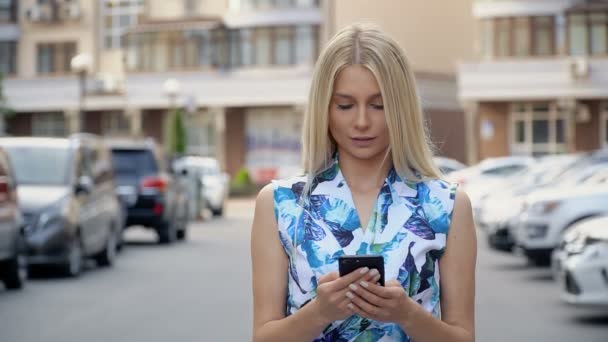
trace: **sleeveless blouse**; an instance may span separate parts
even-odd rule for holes
[[[435,317],[440,317],[439,261],[444,251],[454,206],[456,185],[440,180],[417,182],[401,179],[395,170],[391,169],[380,191],[367,227],[363,230],[349,189],[336,158],[331,166],[314,178],[309,199],[302,200],[301,196],[306,182],[305,176],[273,181],[275,214],[277,218],[280,240],[289,258],[288,287],[286,302],[286,315],[292,314],[316,297],[318,279],[324,275],[338,270],[338,258],[343,255],[358,255],[371,254],[384,256],[386,281],[397,279],[401,283],[407,294]],[[354,315],[347,319],[333,322],[314,341],[322,342],[339,341],[409,341],[407,334],[398,324],[377,322]]]

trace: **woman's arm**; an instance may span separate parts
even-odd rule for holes
[[[475,270],[477,250],[476,234],[470,200],[466,194],[458,189],[457,193],[445,252],[439,262],[440,266],[441,310],[442,316],[440,321],[421,308],[412,311],[401,325],[411,338],[416,342],[449,341],[475,341],[475,324],[474,320],[475,292]]]
[[[274,212],[274,191],[272,185],[267,185],[260,193],[257,199],[251,237],[251,248],[253,281],[254,325],[253,338],[254,342],[271,341],[303,341],[310,342],[320,335],[331,322],[323,319],[318,310],[316,300],[312,301],[294,314],[285,319],[288,273],[288,258],[281,244]]]

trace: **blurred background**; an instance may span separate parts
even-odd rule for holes
[[[608,84],[608,0],[27,0],[0,0],[0,281],[0,341],[166,341],[251,341],[252,307],[249,243],[255,193],[271,180],[300,173],[302,121],[314,64],[325,42],[341,28],[359,20],[376,23],[403,45],[415,73],[438,164],[448,179],[459,184],[471,196],[478,232],[477,339],[481,341],[607,341],[608,332]]]

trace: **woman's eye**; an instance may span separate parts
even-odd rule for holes
[[[337,105],[338,109],[343,110],[348,110],[352,108],[353,106],[353,104],[339,104]]]
[[[383,110],[384,108],[384,106],[380,104],[374,104],[370,105],[373,106],[371,107],[377,110]]]

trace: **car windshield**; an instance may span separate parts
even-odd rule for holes
[[[152,151],[145,149],[112,149],[112,162],[117,181],[120,185],[127,184],[136,183],[141,179],[147,176],[157,174],[159,169]]]
[[[55,186],[68,184],[70,176],[70,162],[71,154],[69,148],[59,147],[42,147],[20,146],[7,146],[6,149],[9,153],[18,184],[27,185],[44,185]]]

